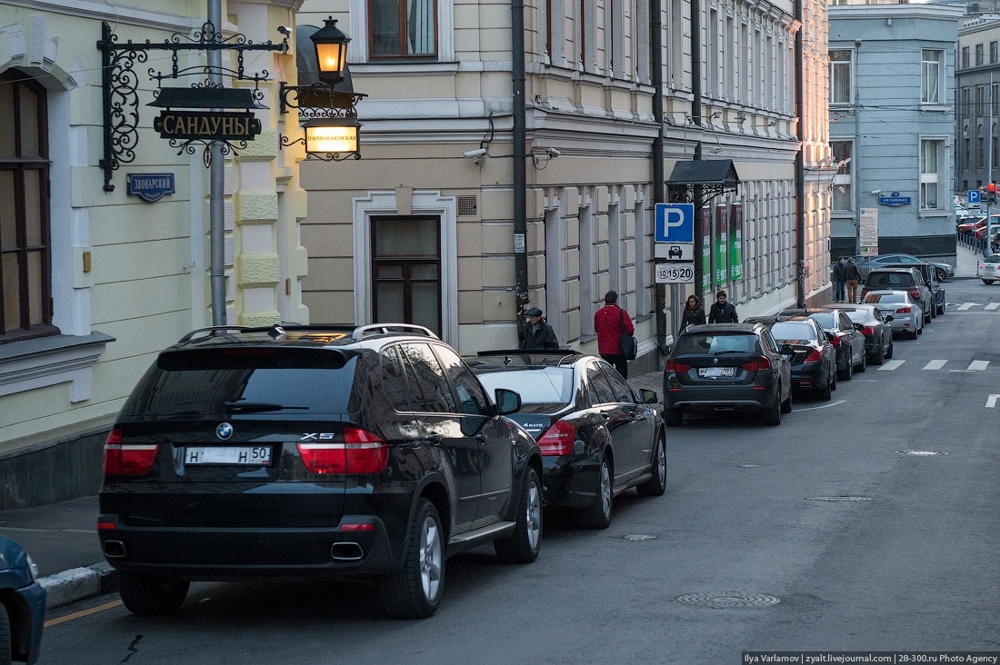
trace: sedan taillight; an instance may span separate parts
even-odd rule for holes
[[[814,363],[819,362],[822,358],[822,353],[816,349],[812,349],[807,355],[803,361],[803,363]]]
[[[576,427],[570,423],[561,420],[554,422],[550,427],[537,442],[542,456],[554,456],[571,454],[573,450],[573,444],[576,438]]]
[[[873,326],[864,326],[861,330],[862,334],[866,336],[872,336],[875,334],[875,330]]]
[[[118,428],[114,428],[109,434],[104,447],[102,459],[102,470],[105,475],[144,475],[149,473],[153,466],[158,452],[158,444],[122,444],[122,431]]]
[[[916,290],[909,290],[908,292],[910,296],[914,298],[914,300],[919,300],[920,298],[920,291],[915,289]]]
[[[911,313],[911,307],[907,306],[906,307],[902,307],[895,310],[895,313],[900,314],[906,314]]]
[[[297,447],[303,463],[308,471],[319,474],[370,474],[379,473],[386,468],[388,457],[388,447],[384,440],[376,435],[361,429],[347,427],[343,429],[342,441],[298,443]]]

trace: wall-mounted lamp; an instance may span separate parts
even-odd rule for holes
[[[289,142],[288,137],[282,136],[281,143],[282,147],[304,142],[307,159],[315,158],[324,161],[342,161],[350,157],[357,159],[361,157],[359,148],[360,136],[360,124],[356,118],[327,118],[307,120],[303,125],[305,137]]]

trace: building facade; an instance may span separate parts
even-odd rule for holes
[[[859,254],[863,247],[871,247],[879,253],[903,252],[954,263],[956,238],[953,219],[955,106],[954,102],[955,42],[963,9],[955,5],[839,5],[829,7],[830,101],[830,144],[839,170],[833,181],[831,257]],[[869,238],[862,238],[861,230],[866,224],[871,230]]]
[[[1000,177],[1000,73],[1000,15],[984,15],[964,20],[958,30],[957,62],[955,71],[956,103],[956,193],[964,198],[967,191],[981,188]]]
[[[0,341],[0,508],[23,507],[96,493],[100,486],[102,447],[113,418],[157,352],[193,329],[212,324],[210,277],[210,188],[202,148],[180,152],[151,128],[161,109],[148,106],[161,84],[150,78],[149,70],[171,73],[171,52],[151,49],[147,58],[115,65],[123,76],[109,92],[102,78],[102,52],[94,44],[105,41],[104,22],[116,44],[162,44],[177,32],[185,43],[204,29],[207,4],[203,2],[39,2],[0,3],[0,235],[2,254]],[[299,293],[307,266],[297,227],[306,207],[294,162],[284,163],[278,140],[282,120],[276,103],[278,75],[295,80],[294,58],[279,51],[247,52],[246,71],[268,70],[271,79],[260,84],[262,108],[251,111],[261,123],[261,132],[242,149],[224,156],[223,215],[224,306],[226,323],[252,325],[309,319]],[[219,29],[227,39],[239,32],[257,44],[283,40],[276,27],[293,24],[298,2],[277,0],[267,3],[227,2]],[[256,87],[253,81],[235,81],[236,59],[230,52],[223,61],[233,70],[224,80],[227,88]],[[204,52],[179,52],[180,68],[204,63]],[[160,198],[150,203],[131,192],[159,188]],[[161,86],[190,88],[192,80],[166,77]],[[123,110],[106,123],[104,110],[116,105]]]

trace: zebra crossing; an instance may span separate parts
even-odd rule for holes
[[[953,303],[948,301],[947,306],[947,311],[956,311],[960,312],[973,311],[996,311],[1000,306],[1000,302],[983,303],[973,302]]]
[[[935,359],[927,362],[921,368],[922,371],[937,371],[945,369],[954,372],[978,372],[987,370],[991,363],[990,361],[982,360],[973,360],[966,365],[962,362],[954,362],[944,359]],[[877,371],[895,371],[907,364],[908,360],[894,359],[892,360],[886,360],[883,365],[876,368],[870,366],[869,369],[877,369]],[[919,363],[917,361],[909,361],[909,367]]]

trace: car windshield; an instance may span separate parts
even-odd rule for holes
[[[837,326],[835,313],[831,312],[820,312],[808,315],[815,320],[824,328],[831,330],[836,330]]]
[[[869,313],[865,310],[844,310],[853,323],[864,323]]]
[[[896,303],[907,302],[907,295],[904,293],[869,293],[866,298],[866,302],[877,303]]]
[[[498,388],[505,388],[520,393],[522,404],[567,404],[573,399],[573,369],[568,367],[531,367],[507,368],[499,367],[494,370],[477,370],[478,378],[491,395]]]
[[[803,341],[816,342],[816,335],[815,328],[807,323],[801,322],[777,322],[772,326],[771,331],[775,339],[779,341],[794,342],[798,343]]]
[[[750,353],[756,348],[756,335],[744,333],[715,333],[707,332],[694,334],[682,335],[675,346],[675,355],[701,354]]]

